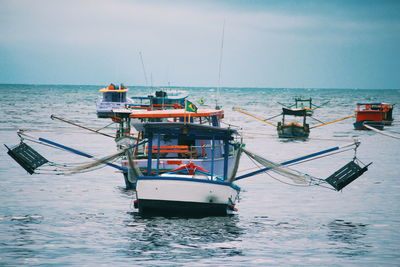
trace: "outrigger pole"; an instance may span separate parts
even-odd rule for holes
[[[99,132],[99,130],[96,130],[83,126],[80,125],[67,120],[60,117],[54,116],[56,115],[52,115],[49,117],[53,120],[56,119],[69,124],[76,126],[89,131],[103,135],[109,137],[114,138],[116,137],[105,133]]]
[[[375,128],[369,125],[367,125],[364,121],[363,126],[367,128],[368,128],[368,129],[376,132],[383,135],[391,137],[396,139],[400,139],[400,136],[396,136],[389,133],[387,133],[378,129]]]
[[[356,146],[360,143],[356,141],[356,142],[346,145],[342,146],[338,146],[324,150],[310,154],[280,163],[279,165],[283,166],[291,164],[315,157],[345,148],[353,145],[357,145]],[[239,180],[253,176],[269,170],[273,168],[269,167],[266,167],[256,171],[254,171],[237,177],[233,180]]]
[[[95,158],[94,156],[79,150],[63,145],[47,139],[39,137],[37,137],[24,133],[24,130],[18,130],[17,134],[23,139],[22,136],[26,136],[32,139],[35,139],[36,141],[31,140],[31,141],[36,142],[37,142],[59,148],[72,153],[88,158],[91,158],[95,160],[100,160],[99,164],[104,164],[124,172],[128,171],[126,169],[120,166],[116,165],[112,163],[109,163],[100,159]],[[141,145],[147,142],[148,141],[143,141],[124,149],[125,150],[120,152],[122,155],[126,151]]]
[[[239,112],[254,118],[258,120],[268,124],[272,126],[277,127],[276,125],[270,122],[259,117],[253,115],[238,108],[235,107],[231,108],[235,111]],[[278,117],[280,115],[279,113]]]
[[[69,147],[63,145],[47,139],[39,137],[35,137],[27,134],[22,130],[18,130],[17,134],[20,136],[22,136],[24,135],[30,138],[32,138],[40,142],[41,143],[43,143],[60,148],[66,151],[82,156],[88,158],[95,158],[94,156],[78,150],[73,148]],[[124,168],[121,167],[117,165],[110,163],[103,163],[109,166],[119,170],[124,171]]]
[[[343,118],[339,119],[329,122],[314,126],[310,127],[310,129],[319,127],[323,126],[337,122],[347,119],[354,117],[356,116],[354,115],[349,115],[351,116],[347,116]]]

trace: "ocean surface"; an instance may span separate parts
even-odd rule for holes
[[[237,214],[229,217],[185,218],[142,218],[133,212],[132,201],[133,193],[124,189],[123,175],[108,166],[90,172],[65,176],[46,172],[30,175],[6,154],[7,150],[3,145],[0,152],[0,266],[400,266],[400,140],[369,131],[357,131],[353,129],[353,118],[311,130],[310,139],[303,141],[279,140],[274,127],[232,110],[235,106],[264,118],[280,114],[282,106],[278,102],[288,105],[294,103],[294,97],[312,98],[314,105],[328,103],[314,112],[313,118],[307,121],[313,125],[345,117],[354,113],[356,103],[367,101],[395,103],[393,126],[385,127],[385,132],[400,136],[400,90],[222,88],[218,102],[225,110],[224,123],[240,127],[247,149],[274,161],[278,162],[359,140],[361,144],[357,151],[357,158],[364,163],[374,162],[367,172],[340,192],[317,186],[293,186],[290,180],[268,173],[237,181],[242,190]],[[33,136],[46,138],[97,156],[109,155],[116,151],[114,140],[50,118],[52,114],[98,130],[112,121],[96,117],[95,103],[98,99],[100,86],[24,85],[0,85],[0,143],[10,146],[18,144],[20,140],[16,133],[17,129],[25,129]],[[297,170],[324,179],[354,158],[354,150],[293,166]],[[67,152],[27,142],[47,158],[56,163],[81,163],[89,160]],[[180,88],[187,91],[192,103],[204,97],[207,105],[214,106],[217,93],[215,88]],[[244,155],[240,164],[239,175],[258,168]],[[129,96],[147,95],[157,90],[140,87],[130,87]],[[102,130],[111,134],[116,132],[113,124]]]

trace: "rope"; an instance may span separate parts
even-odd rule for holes
[[[270,122],[260,118],[244,111],[238,108],[233,107],[232,109],[235,111],[239,112],[254,118],[258,120],[268,124],[272,126],[277,127],[276,125]]]
[[[355,117],[355,115],[352,115],[339,119],[329,122],[318,125],[311,127],[309,128],[311,129],[323,126],[337,122],[350,118]]]
[[[76,131],[68,130],[64,130],[58,129],[60,130],[55,130],[45,129],[47,130],[39,129],[20,129],[21,131],[28,132],[33,132],[50,133],[63,133],[80,134],[96,134],[98,133],[90,132]]]
[[[314,184],[306,184],[308,185],[302,184],[294,184],[283,181],[275,177],[269,173],[267,172],[269,171],[264,171],[264,173],[271,177],[273,179],[284,184],[292,186],[301,187],[305,187],[314,186]],[[256,167],[252,169],[259,168],[257,169],[262,169],[262,167],[258,165],[257,164],[251,157],[249,157],[250,159]]]
[[[77,168],[75,167],[79,165],[80,166],[87,164],[91,164],[94,162],[92,161],[87,161],[76,163],[58,163],[50,161],[49,160],[48,165],[60,168],[68,169]],[[26,138],[26,134],[25,137],[20,136],[22,142],[23,140],[28,141],[29,141],[34,143],[49,147],[63,151],[65,151],[64,149],[44,143],[39,141],[33,140],[29,138]],[[94,158],[93,158],[94,160],[96,159]]]
[[[310,175],[306,174],[300,172],[283,166],[279,164],[273,162],[244,149],[243,148],[243,152],[245,152],[248,156],[267,168],[270,168],[271,171],[276,172],[276,173],[291,179],[296,183],[300,184],[304,184],[314,179],[319,180],[318,178],[312,177]]]
[[[226,123],[222,121],[220,121],[222,125],[223,124],[228,125],[230,128],[232,126],[239,129],[242,129],[241,126],[234,125],[229,123]]]
[[[60,117],[54,116],[56,115],[51,115],[50,118],[54,120],[55,119],[78,127],[95,133],[112,138],[114,138],[116,137],[105,133],[100,132],[97,130],[92,129],[72,122],[67,120]]]

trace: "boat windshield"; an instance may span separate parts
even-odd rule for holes
[[[107,92],[103,93],[103,102],[126,102],[126,93],[124,92]]]

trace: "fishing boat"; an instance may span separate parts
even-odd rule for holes
[[[393,104],[382,103],[376,102],[370,102],[366,103],[357,103],[357,108],[355,112],[356,114],[356,121],[353,125],[356,130],[362,130],[369,129],[363,125],[366,124],[377,129],[382,130],[385,125],[391,125],[393,121]]]
[[[278,134],[279,138],[308,138],[310,132],[310,128],[308,124],[306,122],[307,110],[305,109],[296,110],[290,109],[282,108],[282,122],[278,122],[277,129]],[[288,123],[285,120],[285,116],[288,116],[303,117],[303,122],[301,125],[300,123],[296,121],[292,121]]]
[[[98,118],[108,118],[113,115],[112,110],[115,109],[120,109],[125,107],[125,105],[133,102],[127,97],[127,93],[129,89],[122,84],[118,87],[112,83],[106,87],[99,90],[100,93],[102,93],[102,96],[96,105],[97,115]]]
[[[143,96],[139,96],[131,97],[131,103],[125,105],[126,108],[131,109],[145,109],[149,110],[174,109],[182,109],[185,104],[185,100],[188,96],[187,92],[178,90],[171,90],[161,89],[163,90],[156,91],[154,95]]]
[[[125,181],[128,186],[136,188],[137,194],[136,205],[140,214],[190,215],[199,216],[214,215],[226,215],[233,212],[240,188],[233,183],[238,167],[240,155],[241,141],[238,133],[235,129],[221,127],[220,120],[224,115],[224,110],[206,109],[200,109],[195,113],[190,113],[182,109],[174,109],[170,110],[136,110],[129,112],[125,110],[114,111],[115,116],[121,118],[121,126],[123,134],[118,138],[122,140],[128,136],[130,120],[139,137],[136,141],[136,144],[143,143],[132,150],[122,162],[123,167],[128,169],[125,176]],[[135,122],[138,118],[140,122]]]

